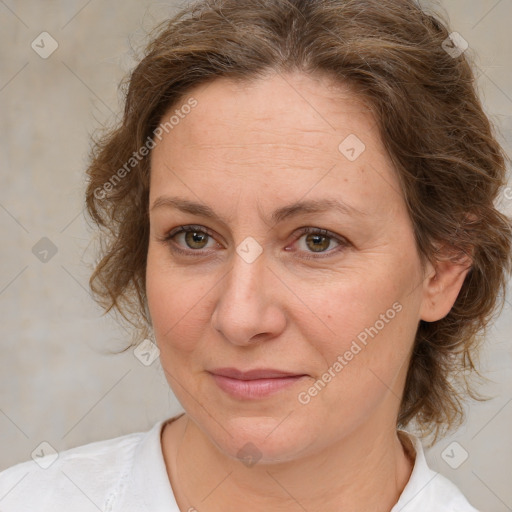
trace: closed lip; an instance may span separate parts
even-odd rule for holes
[[[280,378],[304,376],[305,374],[265,368],[253,369],[245,371],[229,367],[231,368],[217,368],[209,371],[209,373],[238,380],[248,380],[265,379]]]

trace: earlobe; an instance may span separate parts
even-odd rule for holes
[[[471,267],[472,260],[468,255],[453,262],[449,259],[437,261],[435,266],[429,262],[423,285],[423,299],[420,310],[420,319],[428,322],[432,322],[440,320],[448,315],[459,294],[465,279]]]

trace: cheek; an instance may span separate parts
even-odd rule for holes
[[[360,340],[364,342],[366,330],[378,323],[377,327],[379,331],[385,331],[397,315],[392,305],[400,299],[400,290],[393,281],[382,274],[378,276],[369,272],[351,270],[347,275],[340,278],[318,283],[315,287],[301,285],[296,282],[295,291],[298,297],[302,297],[309,310],[307,317],[297,318],[298,323],[310,331],[307,339],[316,332],[315,339],[320,340],[325,340],[325,348],[330,347],[336,351],[348,349],[351,341],[359,336]],[[379,319],[384,314],[384,320]]]
[[[307,298],[310,314],[294,319],[301,327],[302,336],[312,345],[317,356],[316,378],[328,382],[328,387],[337,393],[341,390],[346,397],[378,393],[380,388],[391,386],[403,366],[407,362],[417,326],[417,312],[413,297],[403,273],[394,275],[389,272],[377,272],[375,268],[366,272],[351,273],[349,277],[327,284],[323,283],[315,290],[297,289],[297,294]],[[326,393],[326,399],[340,400],[339,395]]]
[[[391,415],[398,409],[411,345],[414,335],[414,319],[412,313],[391,293],[383,293],[382,288],[372,295],[361,289],[339,293],[323,304],[323,318],[333,332],[329,331],[329,335],[322,335],[326,330],[317,331],[303,322],[307,331],[302,333],[314,346],[315,359],[313,376],[300,390],[296,399],[298,412],[325,426],[327,436],[337,436],[339,432],[350,432],[372,416],[378,408]],[[351,303],[351,298],[367,300],[364,308],[356,299]]]
[[[186,337],[182,335],[191,323],[191,314],[187,315],[191,308],[190,303],[194,301],[194,287],[192,283],[187,284],[179,275],[183,275],[171,267],[170,258],[164,254],[165,249],[150,243],[148,253],[146,275],[146,289],[148,304],[154,331],[162,356],[168,349],[169,345],[168,340],[180,340],[186,344],[190,338],[190,333]]]
[[[210,296],[214,290],[215,282],[220,278],[215,276],[210,272],[206,271],[196,275],[190,275],[191,271],[173,267],[171,259],[165,248],[150,242],[148,253],[146,275],[146,289],[148,304],[156,340],[161,352],[162,363],[176,361],[180,353],[187,354],[197,349],[198,344],[203,337],[203,333],[209,322],[211,315],[208,311]]]

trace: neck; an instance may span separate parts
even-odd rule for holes
[[[375,425],[383,425],[373,421],[359,427],[353,432],[326,449],[311,456],[289,462],[270,464],[257,464],[249,467],[222,454],[190,419],[185,415],[164,428],[162,440],[165,461],[178,505],[181,510],[204,512],[242,510],[249,512],[265,509],[277,512],[293,510],[319,510],[323,512],[372,510],[378,512],[389,512],[398,499],[410,476],[413,464],[401,443],[394,428],[376,430]]]

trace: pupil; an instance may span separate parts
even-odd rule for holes
[[[329,243],[326,237],[322,235],[314,234],[307,236],[307,241],[314,241],[313,247],[313,251],[316,252],[320,252],[323,250],[327,249]],[[316,243],[323,239],[324,243],[320,245],[320,244]]]
[[[194,247],[193,244],[200,244],[205,241],[206,236],[207,235],[196,232],[187,232],[186,235],[186,240],[188,245]]]

